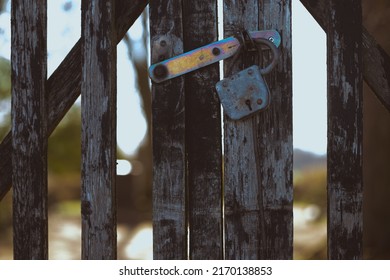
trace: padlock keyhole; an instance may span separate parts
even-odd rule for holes
[[[252,110],[251,101],[248,99],[245,101],[245,103],[248,107],[251,112]]]

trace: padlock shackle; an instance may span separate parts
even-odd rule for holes
[[[260,68],[260,73],[263,75],[270,73],[274,68],[278,62],[279,58],[280,55],[279,50],[271,41],[265,39],[259,38],[255,39],[252,40],[256,43],[256,47],[257,47],[260,54],[261,56],[262,54],[262,50],[261,45],[265,45],[269,47],[272,52],[273,57],[271,63],[267,66],[264,68]]]

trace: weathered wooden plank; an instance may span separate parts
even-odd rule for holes
[[[86,1],[82,3],[82,81],[81,85],[82,149],[82,168],[81,172],[82,184],[81,198],[82,226],[82,259],[117,259],[116,236],[116,188],[115,184],[116,170],[116,56],[115,9],[115,0]]]
[[[390,57],[363,26],[362,30],[363,42],[363,47],[362,51],[363,55],[363,73],[364,79],[373,91],[384,106],[390,111]],[[302,3],[326,32],[329,30],[328,23],[327,9],[328,3],[323,0],[314,1],[306,0],[301,0]]]
[[[278,2],[274,1],[238,1],[224,0],[224,21],[225,37],[244,29],[252,30],[273,28],[278,30],[282,35],[281,57],[278,65],[274,72],[266,77],[272,96],[271,106],[266,110],[249,119],[234,122],[225,116],[225,163],[224,180],[225,197],[226,259],[292,259],[292,104],[291,49],[291,1]],[[225,72],[233,67],[228,60]]]
[[[189,74],[185,77],[186,111],[186,142],[188,195],[189,235],[190,239],[189,246],[189,259],[223,259],[222,236],[222,155],[221,122],[220,104],[215,91],[215,85],[219,80],[219,67],[218,63]],[[217,19],[217,1],[204,0],[195,1],[185,0],[183,4],[184,51],[188,51],[218,40]]]
[[[13,203],[14,259],[48,259],[47,180],[47,105],[46,90],[47,68],[47,1],[15,0],[11,3],[11,14],[12,46],[11,50],[12,80],[12,169]]]
[[[52,132],[73,104],[80,94],[81,80],[81,52],[80,41],[78,41],[63,61],[50,77],[47,82],[48,102],[48,134]],[[143,11],[148,2],[145,0],[128,1],[124,0],[116,0],[117,13],[116,26],[118,44],[126,32]],[[11,162],[12,140],[11,133],[8,133],[0,145],[0,201],[11,188]]]
[[[162,83],[152,85],[152,94],[153,152],[153,233],[154,259],[187,259],[188,255],[187,248],[186,201],[186,193],[185,170],[186,166],[185,155],[185,113],[184,78],[182,76]],[[182,0],[157,0],[150,3],[151,64],[179,54],[183,52],[182,7]]]
[[[269,86],[271,94],[271,105],[264,114],[259,114],[257,126],[257,142],[259,147],[257,163],[261,172],[259,176],[263,187],[264,200],[265,228],[266,232],[264,254],[260,258],[271,259],[292,259],[293,255],[293,154],[292,99],[292,46],[291,11],[291,0],[282,1],[264,0],[260,6],[260,29],[276,29],[282,36],[282,43],[280,48],[281,56],[275,70],[269,75],[265,77]]]
[[[328,259],[360,259],[362,255],[362,226],[363,222],[362,209],[363,194],[362,179],[362,132],[363,128],[362,101],[362,32],[361,28],[362,23],[361,0],[347,0],[343,1],[331,0],[329,4],[329,21],[327,41],[328,53],[328,157]]]
[[[225,114],[224,119],[224,184],[225,230],[225,259],[259,259],[264,237],[264,216],[262,204],[262,193],[257,180],[257,173],[256,162],[254,151],[252,118],[239,121],[232,121]],[[259,4],[257,0],[241,1],[224,0],[224,37],[232,36],[236,33],[245,29],[252,30],[257,30],[259,26]],[[240,70],[239,64],[243,61],[238,61],[238,65],[231,65],[229,60],[225,60],[225,74]]]

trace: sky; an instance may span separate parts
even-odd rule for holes
[[[293,27],[293,119],[293,138],[294,148],[308,151],[319,155],[326,154],[326,40],[326,35],[298,0],[293,0],[293,15],[292,19]],[[117,137],[118,145],[123,152],[130,156],[134,154],[145,135],[146,129],[146,123],[141,110],[140,101],[135,85],[134,76],[134,70],[128,58],[127,49],[124,43],[119,43],[117,50],[117,85],[118,95],[117,112],[118,118]],[[48,5],[48,77],[53,72],[80,37],[80,6],[81,0],[49,0]],[[10,59],[10,3],[8,3],[7,12],[0,15],[0,56]],[[136,44],[140,44],[142,33],[141,22],[137,21],[129,31],[129,36]],[[142,49],[138,48],[138,55],[142,55]]]

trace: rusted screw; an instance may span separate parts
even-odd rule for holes
[[[220,55],[221,51],[219,48],[215,47],[212,49],[212,54],[216,56]]]
[[[264,102],[263,101],[262,99],[257,99],[257,104],[260,105]]]
[[[156,78],[161,79],[165,78],[168,74],[168,71],[166,66],[161,64],[159,65],[158,65],[154,68],[153,73]]]

